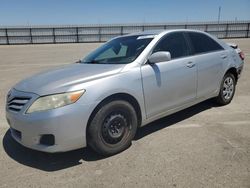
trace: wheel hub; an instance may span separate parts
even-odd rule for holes
[[[122,134],[124,130],[124,122],[119,119],[121,118],[114,118],[116,119],[112,120],[111,121],[109,124],[108,131],[110,136],[116,138],[120,137]]]
[[[107,117],[103,125],[102,130],[102,136],[105,141],[110,144],[114,144],[119,142],[123,137],[126,131],[127,125],[127,121],[125,117],[121,114],[114,114],[108,117]]]
[[[229,77],[225,79],[223,86],[223,95],[226,100],[230,99],[232,97],[234,90],[234,83],[232,78],[230,77]]]

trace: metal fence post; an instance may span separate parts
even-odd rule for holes
[[[79,36],[78,27],[76,27],[76,33],[77,43],[79,43]]]
[[[29,29],[30,39],[30,43],[33,44],[32,29],[32,28]]]
[[[9,46],[9,38],[8,33],[8,29],[6,27],[5,31],[6,41]]]
[[[52,28],[53,41],[53,43],[56,43],[55,28]]]
[[[98,27],[98,30],[99,42],[101,42],[101,27]]]
[[[228,37],[228,33],[229,25],[227,22],[226,27],[225,39],[226,38]]]
[[[247,32],[246,38],[250,37],[249,34],[250,27],[250,23],[248,23]]]
[[[121,26],[121,30],[120,34],[123,35],[123,26]]]
[[[208,24],[205,24],[205,32],[207,32],[208,28]]]

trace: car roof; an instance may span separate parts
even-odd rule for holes
[[[167,29],[165,30],[150,30],[134,33],[133,33],[125,35],[126,36],[134,36],[143,35],[141,36],[146,35],[150,35],[154,36],[165,33],[173,32],[178,31],[189,32],[193,32],[206,33],[204,32],[199,30],[185,29]]]

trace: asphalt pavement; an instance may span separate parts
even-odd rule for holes
[[[73,63],[101,44],[86,44],[26,45],[0,46],[0,166],[0,187],[103,187],[196,187],[246,187],[250,188],[250,57],[250,39],[232,39],[225,41],[237,43],[241,49],[245,52],[246,58],[244,69],[238,84],[235,96],[231,104],[221,107],[216,106],[211,100],[206,101],[187,109],[152,123],[138,130],[137,134],[130,148],[123,152],[114,156],[106,158],[100,157],[88,148],[57,154],[49,154],[31,150],[20,145],[11,138],[4,112],[6,94],[13,85],[20,80],[35,73],[66,64]]]

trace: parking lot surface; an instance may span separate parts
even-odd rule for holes
[[[193,187],[250,187],[250,39],[232,39],[225,41],[237,43],[244,52],[246,57],[243,73],[238,83],[235,96],[231,104],[221,107],[216,106],[211,100],[206,101],[187,109],[152,123],[138,130],[137,134],[130,148],[123,152],[112,157],[102,158],[89,149],[82,149],[64,153],[48,154],[28,149],[15,142],[10,136],[4,112],[5,104],[5,97],[9,89],[20,80],[35,73],[76,61],[101,44],[67,44],[45,45],[24,45],[0,46],[0,166],[0,187]]]

